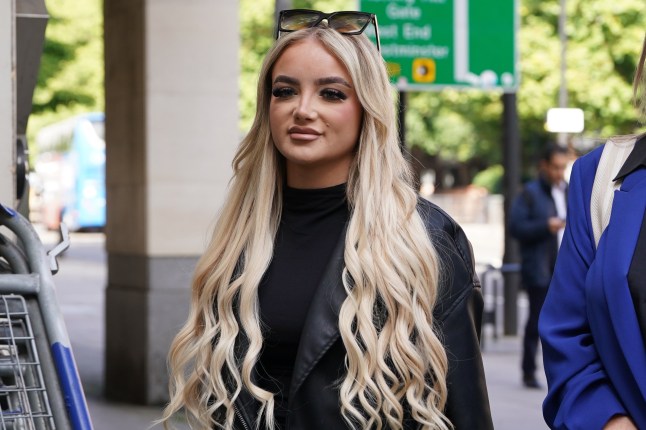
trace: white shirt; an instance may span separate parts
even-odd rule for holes
[[[557,215],[560,219],[565,220],[567,213],[567,206],[565,190],[566,190],[566,184],[563,180],[558,184],[552,185],[551,189],[551,193],[555,206]],[[557,243],[559,248],[562,241],[564,230],[562,227],[557,233]]]
[[[596,172],[592,190],[590,206],[591,210],[591,219],[595,243],[597,246],[603,232],[609,223],[614,196],[614,192],[620,188],[622,181],[613,182],[613,180],[633,149],[638,136],[620,136],[607,141],[603,150]]]

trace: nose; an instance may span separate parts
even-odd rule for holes
[[[312,96],[304,94],[298,99],[298,102],[294,110],[294,117],[298,120],[311,120],[316,119],[317,113],[314,101]]]

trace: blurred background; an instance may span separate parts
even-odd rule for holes
[[[167,398],[165,357],[170,341],[187,315],[191,269],[209,239],[209,230],[225,192],[234,148],[250,126],[254,114],[257,77],[263,57],[272,44],[277,9],[374,10],[383,26],[381,42],[399,103],[402,136],[423,195],[442,206],[463,225],[474,246],[478,269],[485,278],[488,316],[485,327],[485,358],[497,429],[544,428],[539,411],[543,392],[524,392],[520,386],[518,334],[527,304],[513,269],[519,260],[516,244],[506,234],[507,205],[525,179],[535,176],[539,154],[548,142],[557,141],[571,149],[572,160],[604,142],[610,135],[635,133],[641,129],[632,106],[632,81],[646,26],[643,0],[446,0],[431,1],[277,0],[83,0],[8,0],[0,6],[0,201],[30,217],[48,247],[56,244],[61,220],[73,231],[72,244],[55,279],[97,428],[146,428]],[[470,62],[509,62],[507,75],[489,69],[446,83],[441,58],[427,59],[406,78],[389,45],[396,43],[396,22],[417,17],[419,44],[442,44],[441,35],[450,34],[451,53],[461,33],[471,45]],[[567,134],[547,124],[547,113],[552,108],[577,108],[583,115]],[[118,416],[125,420],[119,427],[107,423]],[[462,7],[466,18],[455,18]]]

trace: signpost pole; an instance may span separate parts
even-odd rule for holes
[[[504,291],[504,335],[516,335],[518,331],[517,302],[520,273],[517,269],[511,269],[519,265],[519,250],[517,242],[510,237],[509,230],[509,223],[511,202],[518,192],[520,179],[520,145],[518,116],[516,98],[516,93],[504,93],[502,97],[503,109],[503,152],[504,180],[503,186],[504,198],[504,250],[503,263]]]
[[[406,92],[401,89],[397,91],[399,95],[398,100],[398,126],[399,142],[401,151],[405,154],[406,146],[406,126],[405,117],[407,101]]]
[[[560,76],[559,99],[559,108],[566,108],[568,104],[567,82],[566,77],[567,64],[566,61],[567,39],[566,30],[566,0],[560,0],[560,11],[558,24],[558,28],[560,43]],[[566,133],[560,132],[557,136],[557,140],[560,145],[564,146],[567,144],[568,138]]]

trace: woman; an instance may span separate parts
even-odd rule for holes
[[[183,408],[194,428],[369,429],[492,429],[483,369],[478,345],[482,299],[468,242],[460,228],[442,210],[416,196],[409,169],[398,145],[391,89],[384,64],[374,45],[361,33],[372,17],[358,12],[330,14],[299,10],[282,12],[279,23],[282,35],[265,59],[260,76],[255,121],[233,160],[234,178],[209,247],[196,268],[189,319],[172,344],[169,360],[171,369],[170,402],[165,412],[164,421]],[[343,26],[355,20],[356,28]]]
[[[646,135],[613,137],[606,144],[575,162],[571,177],[566,230],[557,261],[554,275],[539,322],[539,328],[544,350],[544,364],[550,389],[543,406],[544,416],[549,426],[555,429],[646,429],[646,273],[644,269],[646,260]],[[644,62],[646,51],[646,38],[634,83],[635,101],[642,117],[646,119],[646,97],[644,93]]]

